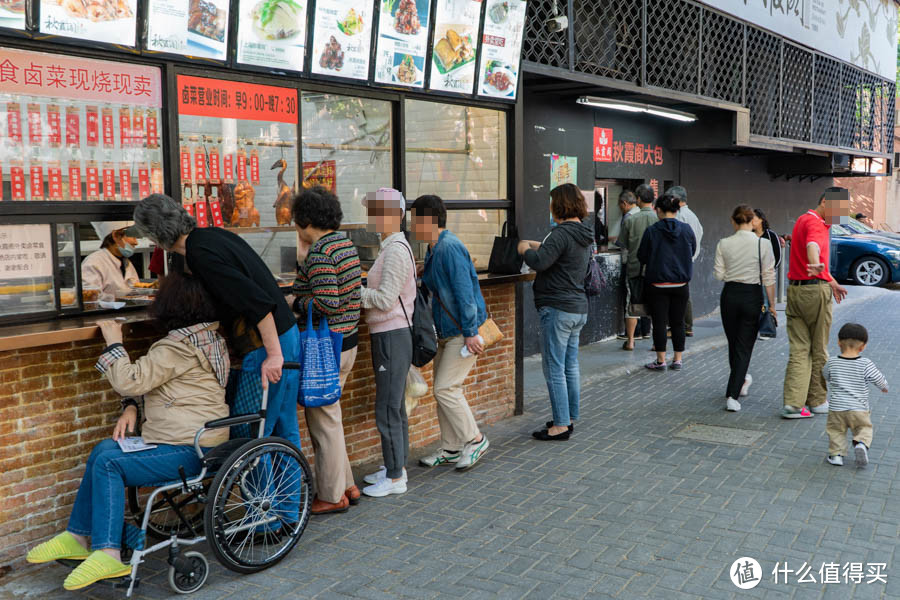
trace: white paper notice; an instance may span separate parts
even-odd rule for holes
[[[372,3],[361,3],[356,0],[319,0],[316,5],[312,57],[312,72],[317,74],[343,77],[360,80],[368,79],[372,26]]]
[[[102,42],[131,47],[135,47],[137,0],[96,0],[88,2],[81,0],[72,0],[61,2],[54,0],[41,0],[39,29],[41,33],[70,37],[91,41]]]
[[[482,4],[480,0],[438,0],[435,19],[434,47],[432,51],[432,67],[429,80],[429,89],[443,91],[471,94],[474,88],[478,29]]]
[[[6,225],[0,227],[0,280],[15,279],[28,279],[48,277],[53,276],[51,234],[49,225]]]
[[[147,50],[220,60],[225,60],[227,47],[227,31],[229,7],[229,0],[148,0],[148,21]]]
[[[517,90],[520,60],[526,11],[526,0],[488,0],[483,35],[483,48],[479,73],[479,94],[493,97],[515,99]]]
[[[428,36],[430,0],[381,0],[381,9],[376,56],[376,67],[375,82],[420,88],[424,87],[424,75]]]
[[[237,58],[239,63],[268,67],[302,71],[305,53],[307,12],[309,0],[240,0],[239,8]]]

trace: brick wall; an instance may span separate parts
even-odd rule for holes
[[[57,533],[65,527],[86,460],[94,445],[109,436],[120,413],[119,399],[93,366],[104,344],[99,340],[0,353],[0,577],[5,567],[23,567],[25,553],[32,545]],[[493,423],[512,414],[514,406],[514,284],[483,288],[486,304],[506,337],[479,359],[464,388],[479,424]],[[367,328],[363,325],[356,367],[346,386],[342,404],[347,447],[352,464],[380,461],[380,439],[374,425],[374,382]],[[423,398],[410,418],[410,442],[415,449],[437,442],[440,434],[432,395]],[[131,356],[140,356],[152,341],[147,331],[125,340]],[[304,455],[315,462],[301,409],[300,422]],[[431,367],[423,370],[430,387]]]

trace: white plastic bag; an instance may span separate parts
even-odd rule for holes
[[[411,366],[408,372],[406,385],[405,400],[407,416],[418,406],[419,399],[428,394],[428,387],[421,373],[417,367]]]

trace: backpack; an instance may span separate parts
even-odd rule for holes
[[[402,294],[398,299],[411,331],[413,346],[412,364],[417,367],[425,367],[436,355],[438,346],[436,329],[426,293],[422,291],[424,286],[417,285],[412,320],[410,320],[402,301]],[[409,247],[404,245],[409,253],[413,263],[413,276],[416,277],[416,265],[415,260]]]

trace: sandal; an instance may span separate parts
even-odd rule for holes
[[[63,588],[70,591],[84,588],[104,579],[112,579],[131,575],[132,568],[100,550],[93,552],[76,568],[65,578]]]
[[[29,551],[26,558],[26,562],[34,564],[41,564],[63,559],[74,560],[84,560],[92,553],[79,543],[71,533],[65,531],[51,539],[38,545]]]
[[[627,340],[623,343],[622,348],[622,350],[627,351],[632,351],[634,350],[634,346],[629,347],[628,344]]]

